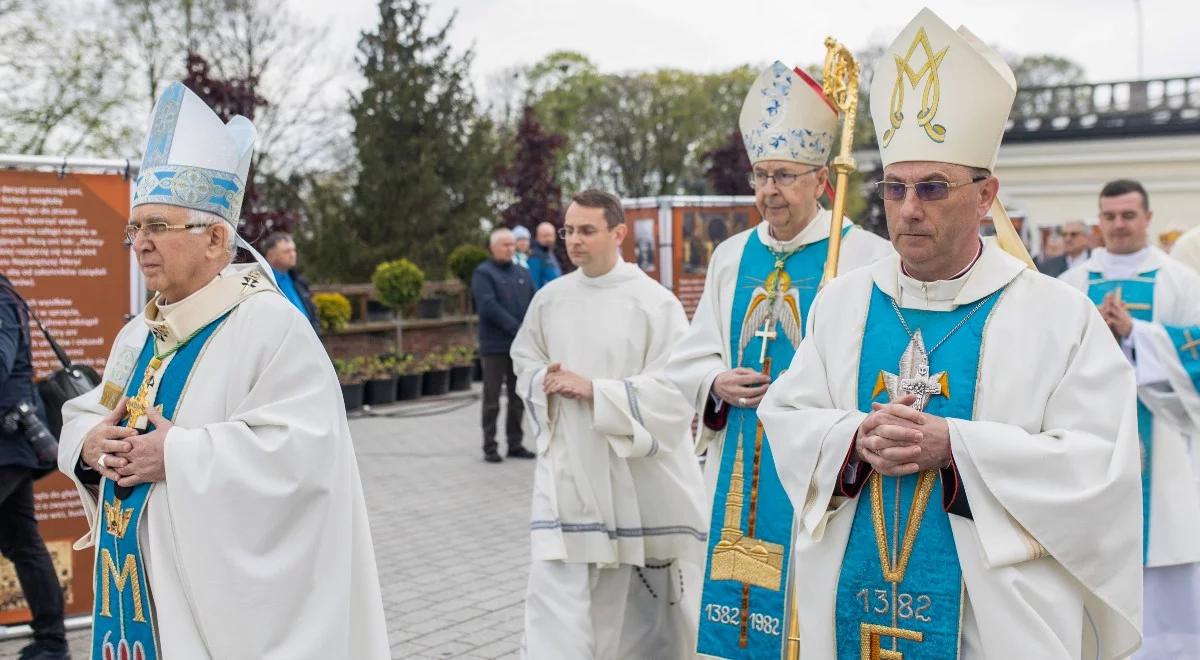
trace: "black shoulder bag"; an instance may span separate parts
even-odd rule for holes
[[[53,337],[19,294],[6,280],[0,280],[0,287],[7,291],[19,302],[29,316],[36,324],[63,367],[35,384],[43,401],[48,422],[47,426],[55,438],[60,437],[62,425],[62,408],[67,401],[90,391],[100,384],[101,379],[98,373],[89,366],[74,364],[70,358]]]

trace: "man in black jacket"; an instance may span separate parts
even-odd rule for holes
[[[507,456],[511,458],[535,458],[534,454],[522,446],[522,426],[523,404],[516,390],[516,379],[509,351],[535,291],[530,272],[514,263],[515,238],[509,229],[497,229],[491,234],[489,243],[491,258],[478,266],[473,274],[471,287],[479,322],[480,353],[483,372],[483,398],[482,417],[484,458],[488,462],[500,462],[496,439],[500,389],[504,383],[508,405],[506,416]]]
[[[33,483],[36,476],[43,474],[46,466],[40,465],[32,447],[20,430],[9,433],[0,426],[0,553],[14,565],[21,587],[33,616],[32,624],[34,641],[22,649],[18,660],[69,660],[70,656],[65,638],[63,593],[50,556],[39,533],[34,513]],[[41,408],[34,384],[29,323],[24,302],[17,297],[8,280],[0,274],[0,418],[23,402]]]

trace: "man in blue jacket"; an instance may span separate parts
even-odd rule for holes
[[[557,232],[553,224],[546,222],[542,222],[537,226],[536,241],[533,245],[528,260],[528,267],[532,276],[535,289],[539,290],[555,278],[561,276],[562,272],[560,265],[554,253]]]
[[[51,558],[39,533],[34,513],[33,481],[36,477],[45,473],[46,466],[40,464],[32,447],[20,430],[9,432],[0,426],[0,554],[12,563],[32,614],[33,642],[20,651],[19,660],[70,660],[64,625],[64,597]],[[20,403],[29,403],[41,409],[34,385],[29,320],[24,302],[19,299],[8,280],[0,274],[0,417],[4,417]]]
[[[523,403],[516,390],[516,379],[509,351],[535,291],[530,271],[514,263],[515,239],[511,230],[503,228],[492,231],[489,242],[491,258],[480,264],[473,273],[471,287],[479,322],[480,353],[483,372],[483,396],[482,419],[484,460],[494,463],[502,461],[497,449],[496,435],[501,385],[505,386],[507,401],[506,425],[507,443],[507,456],[511,458],[535,458],[534,454],[522,446],[522,429]]]

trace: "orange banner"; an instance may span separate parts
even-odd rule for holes
[[[64,174],[0,170],[0,272],[7,276],[72,360],[102,370],[109,350],[130,309],[131,274],[128,249],[124,245],[123,227],[129,214],[130,183],[120,175]],[[93,550],[72,551],[73,542],[87,532],[86,516],[73,483],[57,472],[35,483],[35,514],[66,596],[67,616],[91,613]],[[0,558],[0,625],[28,622],[30,617],[12,565]],[[40,378],[60,368],[59,362],[36,328],[32,328],[34,364]]]

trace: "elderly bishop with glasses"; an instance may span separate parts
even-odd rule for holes
[[[839,115],[818,84],[804,72],[776,62],[757,77],[744,102],[739,123],[753,169],[750,175],[762,223],[721,243],[712,254],[701,299],[689,329],[673,352],[666,371],[701,417],[696,453],[706,453],[705,476],[710,516],[698,648],[702,655],[727,658],[777,658],[783,650],[793,510],[776,475],[771,455],[756,410],[769,384],[787,368],[802,337],[809,309],[819,287],[830,249],[831,212],[820,205],[819,198],[828,188],[828,163]],[[841,241],[840,272],[847,272],[893,252],[887,241],[846,222]]]
[[[367,514],[340,391],[329,360],[309,323],[279,292],[262,257],[237,236],[236,229],[255,137],[253,124],[241,116],[225,124],[196,96],[178,82],[168,87],[156,104],[126,234],[153,296],[146,309],[123,328],[115,340],[99,387],[64,406],[59,468],[76,482],[92,529],[76,546],[96,548],[91,657],[97,659],[386,658],[390,656]],[[259,263],[230,265],[238,245],[249,250]]]
[[[1134,651],[1141,639],[1141,505],[1134,376],[1101,316],[1084,294],[1041,274],[979,234],[979,225],[998,193],[999,181],[991,174],[1016,90],[1013,74],[996,53],[964,28],[954,30],[925,9],[902,31],[875,67],[871,108],[885,172],[880,187],[895,255],[832,281],[812,304],[807,334],[788,370],[770,389],[759,408],[777,469],[796,510],[796,581],[800,594],[800,657],[850,659],[1120,658]]]

